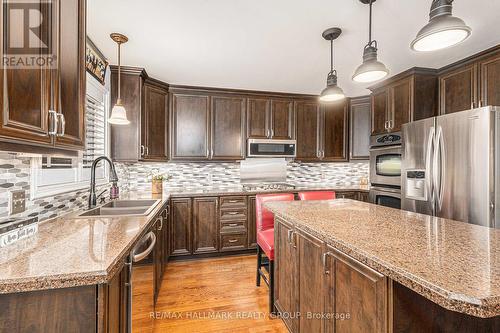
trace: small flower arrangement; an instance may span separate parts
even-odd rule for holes
[[[152,193],[155,194],[161,194],[163,191],[163,182],[169,179],[171,177],[165,173],[161,173],[156,169],[151,172],[149,179],[150,178],[152,182]]]

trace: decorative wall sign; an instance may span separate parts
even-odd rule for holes
[[[106,72],[107,67],[108,63],[104,56],[91,40],[87,36],[86,45],[86,70],[100,82],[104,85]]]

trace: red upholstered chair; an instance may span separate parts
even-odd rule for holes
[[[299,196],[300,200],[332,200],[336,198],[335,192],[331,191],[313,191],[309,192],[299,192]]]
[[[281,193],[283,194],[262,194],[256,195],[256,222],[257,244],[257,268],[256,285],[260,286],[261,277],[268,286],[269,288],[269,298],[270,312],[274,314],[274,230],[274,214],[263,207],[263,203],[271,201],[294,201],[294,194]],[[268,279],[264,273],[263,268],[267,270],[269,278]]]

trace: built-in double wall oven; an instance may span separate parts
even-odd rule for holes
[[[370,197],[370,201],[376,204],[399,209],[401,208],[401,173],[402,151],[401,144],[402,140],[401,133],[397,133],[385,134],[371,137],[370,160],[370,180],[371,184]]]

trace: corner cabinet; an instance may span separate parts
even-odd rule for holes
[[[220,160],[224,161],[245,159],[245,126],[246,102],[244,98],[240,97],[204,94],[190,91],[171,93],[172,127],[171,141],[172,145],[172,160],[189,160],[193,161]]]
[[[58,0],[52,2],[53,6],[48,6],[46,1],[34,1],[33,5],[43,16],[44,25],[40,37],[44,41],[54,40],[54,36],[59,36],[57,42],[52,44],[52,52],[57,58],[57,66],[50,68],[46,67],[34,69],[4,68],[0,69],[0,98],[3,109],[0,115],[0,141],[14,143],[20,146],[40,146],[51,149],[56,148],[75,151],[84,149],[85,141],[85,54],[86,32],[86,0]],[[5,42],[11,34],[16,33],[5,24],[1,38],[0,56],[4,56],[7,49]],[[5,4],[0,11],[4,23],[9,20],[8,14],[13,4]]]
[[[141,127],[141,156],[143,160],[152,161],[168,161],[169,126],[168,105],[168,87],[162,83],[149,78],[145,80],[144,89],[144,101],[142,106]]]
[[[401,131],[403,124],[413,121],[428,118],[437,115],[438,108],[437,99],[437,73],[434,69],[417,68],[413,68],[369,88],[372,92],[371,130],[371,134],[374,135]]]
[[[124,126],[110,126],[111,146],[111,156],[113,160],[121,162],[154,161],[167,161],[169,154],[169,127],[168,98],[168,85],[156,80],[149,78],[143,68],[127,67],[122,66],[121,79],[121,96],[123,105],[127,111],[127,115],[130,125]],[[118,75],[117,66],[111,66],[111,106],[115,105],[117,100]]]
[[[278,311],[283,314],[282,319],[292,333],[320,332],[388,332],[390,307],[389,300],[389,282],[388,278],[363,264],[331,247],[309,233],[294,227],[281,219],[277,219],[275,223],[275,279],[275,305]]]
[[[371,101],[370,96],[363,96],[365,97],[352,98],[350,102],[349,111],[349,160],[369,160],[370,138],[370,123]]]
[[[348,133],[348,100],[322,105],[314,100],[295,101],[295,111],[297,123],[296,127],[297,149],[297,160],[308,162],[313,161],[336,162],[343,162],[348,160],[348,144],[349,140]]]

